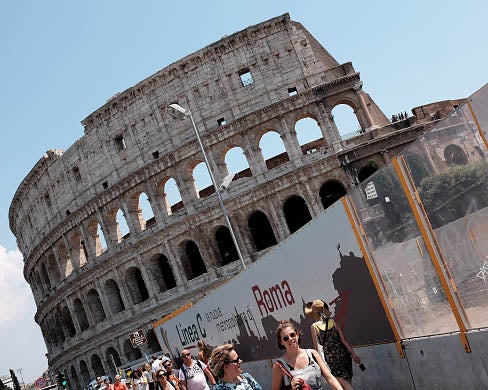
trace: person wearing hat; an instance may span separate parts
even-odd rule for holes
[[[361,365],[361,359],[355,353],[350,345],[345,338],[340,328],[331,317],[332,315],[327,304],[321,300],[315,300],[312,302],[308,302],[305,306],[305,315],[315,320],[311,327],[312,338],[316,349],[320,352],[329,366],[332,373],[339,381],[345,390],[353,390],[351,382],[352,378],[352,360]]]

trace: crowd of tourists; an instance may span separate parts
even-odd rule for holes
[[[311,328],[314,349],[305,349],[300,347],[301,332],[290,321],[281,321],[276,331],[277,347],[285,353],[273,362],[272,371],[272,390],[309,390],[334,389],[352,390],[352,361],[364,369],[360,359],[345,338],[339,326],[334,321],[326,303],[320,300],[316,300],[305,305],[305,314],[315,320]],[[169,355],[152,356],[152,364],[148,363],[127,373],[124,381],[120,375],[116,375],[112,384],[109,379],[97,378],[96,389],[119,390],[262,390],[261,386],[251,374],[243,371],[241,367],[242,361],[232,344],[219,345],[211,350],[201,339],[198,343],[199,352],[195,358],[187,348],[180,351],[181,364],[179,368],[173,367],[173,361]]]

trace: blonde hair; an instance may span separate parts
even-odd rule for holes
[[[229,359],[228,355],[233,349],[234,351],[234,346],[231,344],[225,344],[217,347],[213,349],[210,359],[209,365],[212,372],[217,378],[222,378],[224,374],[224,365],[229,363]]]

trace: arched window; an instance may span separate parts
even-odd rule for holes
[[[77,389],[79,389],[83,387],[85,387],[80,385],[80,382],[78,377],[77,372],[74,366],[72,365],[70,369],[70,374],[71,386],[69,387],[73,387]]]
[[[260,251],[267,248],[277,244],[277,241],[270,223],[267,217],[264,213],[260,211],[255,211],[250,217],[248,222],[248,226],[250,230],[253,241],[257,251]]]
[[[156,223],[154,215],[153,209],[149,201],[147,194],[143,192],[139,194],[138,203],[138,212],[140,223],[141,230],[144,230],[152,226]]]
[[[88,291],[87,296],[87,302],[94,321],[96,323],[103,321],[106,317],[101,301],[99,295],[97,291],[93,289],[92,289]]]
[[[248,162],[244,153],[243,149],[239,147],[234,147],[229,149],[225,155],[225,161],[228,173],[235,175],[233,180],[245,177],[251,177],[252,175]]]
[[[103,253],[107,250],[107,246],[104,234],[101,227],[100,223],[97,223],[97,256],[98,256]],[[98,251],[98,247],[100,246],[100,251]]]
[[[198,246],[192,241],[187,241],[184,245],[184,255],[182,263],[184,267],[187,280],[190,280],[206,273],[207,271],[205,264],[199,250]]]
[[[100,256],[107,248],[105,238],[98,220],[94,220],[90,222],[88,228],[88,232],[89,236],[88,239],[92,245],[94,249],[96,257]]]
[[[60,244],[58,248],[59,259],[61,268],[62,278],[66,278],[67,277],[71,274],[73,269],[73,265],[69,256],[69,252],[64,244]]]
[[[81,235],[77,232],[75,232],[72,237],[73,247],[73,259],[72,259],[76,265],[76,266],[81,267],[85,265],[87,261],[88,255]]]
[[[176,287],[176,282],[174,274],[171,266],[166,256],[159,253],[152,256],[148,263],[150,279],[155,281],[159,288],[159,291],[162,292]]]
[[[64,325],[67,330],[70,337],[71,337],[75,336],[76,332],[73,321],[71,315],[71,314],[67,306],[64,306],[62,310],[63,321]]]
[[[286,151],[285,146],[280,136],[280,134],[274,131],[269,131],[264,133],[260,140],[259,145],[268,170],[272,169],[276,167],[289,161],[289,157]]]
[[[75,315],[81,330],[82,331],[88,329],[89,325],[85,310],[82,303],[80,299],[75,299],[74,301],[74,305]]]
[[[90,378],[90,374],[88,368],[88,367],[84,360],[81,360],[80,363],[80,370],[82,378],[83,383],[84,381],[84,386],[88,386],[91,380]]]
[[[238,259],[238,254],[231,236],[229,229],[224,226],[222,226],[217,229],[215,236],[215,238],[218,247],[222,262],[222,265],[225,265]]]
[[[122,363],[119,355],[116,349],[112,347],[109,347],[106,351],[106,363],[107,367],[111,367],[114,365],[118,367],[122,365]]]
[[[97,354],[93,354],[91,357],[91,361],[92,369],[96,376],[100,376],[104,375],[104,369],[100,358]]]
[[[326,144],[325,142],[320,128],[316,120],[311,118],[303,118],[296,122],[295,127],[298,142],[304,155],[313,153],[317,151]]]
[[[160,346],[153,329],[150,329],[146,331],[147,344],[146,345],[148,349],[148,351],[152,351],[153,353],[159,351],[161,347]]]
[[[444,153],[445,160],[448,165],[463,165],[468,164],[468,160],[466,155],[462,148],[459,146],[454,144],[450,144],[445,148]]]
[[[63,321],[61,313],[57,308],[55,311],[55,331],[57,334],[58,339],[61,344],[66,340],[63,327]]]
[[[333,120],[336,126],[340,136],[343,140],[351,138],[356,136],[362,133],[364,129],[362,129],[353,108],[346,104],[339,104],[333,108],[332,112],[333,116]]]
[[[49,254],[47,262],[48,262],[48,266],[52,280],[54,281],[54,285],[57,285],[62,279],[59,270],[57,262],[55,257],[53,254]]]
[[[139,268],[135,267],[130,267],[127,271],[126,283],[133,302],[135,305],[149,299],[149,294],[141,272]]]
[[[321,187],[319,193],[323,207],[326,209],[333,204],[348,192],[341,183],[337,181],[332,180],[324,183]]]
[[[197,164],[193,170],[193,176],[195,188],[198,198],[203,198],[208,196],[214,193],[215,189],[213,185],[208,171],[206,166],[204,162],[200,162],[202,163]]]
[[[138,348],[133,348],[131,343],[129,339],[127,339],[124,344],[124,354],[128,362],[134,361],[142,358],[142,353],[140,349]]]
[[[372,160],[370,160],[366,166],[364,166],[359,170],[358,175],[358,179],[360,183],[367,179],[369,177],[379,169],[379,168],[376,162]]]
[[[117,242],[119,243],[130,236],[130,231],[124,214],[122,210],[118,209],[116,213],[117,233]]]
[[[286,222],[291,233],[294,233],[312,219],[311,215],[304,199],[299,196],[291,196],[284,204],[283,209]]]
[[[112,314],[116,314],[126,309],[123,302],[118,284],[112,279],[110,279],[105,282],[105,295]]]
[[[167,213],[170,215],[176,212],[184,207],[182,200],[181,195],[175,180],[173,178],[169,178],[164,185],[164,200],[166,204]]]
[[[158,261],[159,269],[161,273],[164,284],[163,286],[159,286],[161,287],[161,291],[168,290],[173,288],[176,287],[176,282],[174,274],[170,264],[166,256],[162,255],[160,255]]]
[[[45,291],[49,291],[51,288],[51,281],[45,265],[43,262],[41,265],[41,273],[43,284]]]

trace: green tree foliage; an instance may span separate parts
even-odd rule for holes
[[[488,162],[482,161],[475,164],[467,165],[460,165],[452,166],[435,175],[424,178],[421,182],[419,188],[419,194],[434,228],[436,228],[463,217],[488,206]]]
[[[14,387],[14,390],[21,390],[21,388],[17,378],[16,375],[12,369],[9,369],[12,380],[12,383]]]
[[[405,155],[405,159],[415,184],[418,187],[423,179],[429,176],[429,172],[425,167],[422,158],[418,154],[410,152]]]

